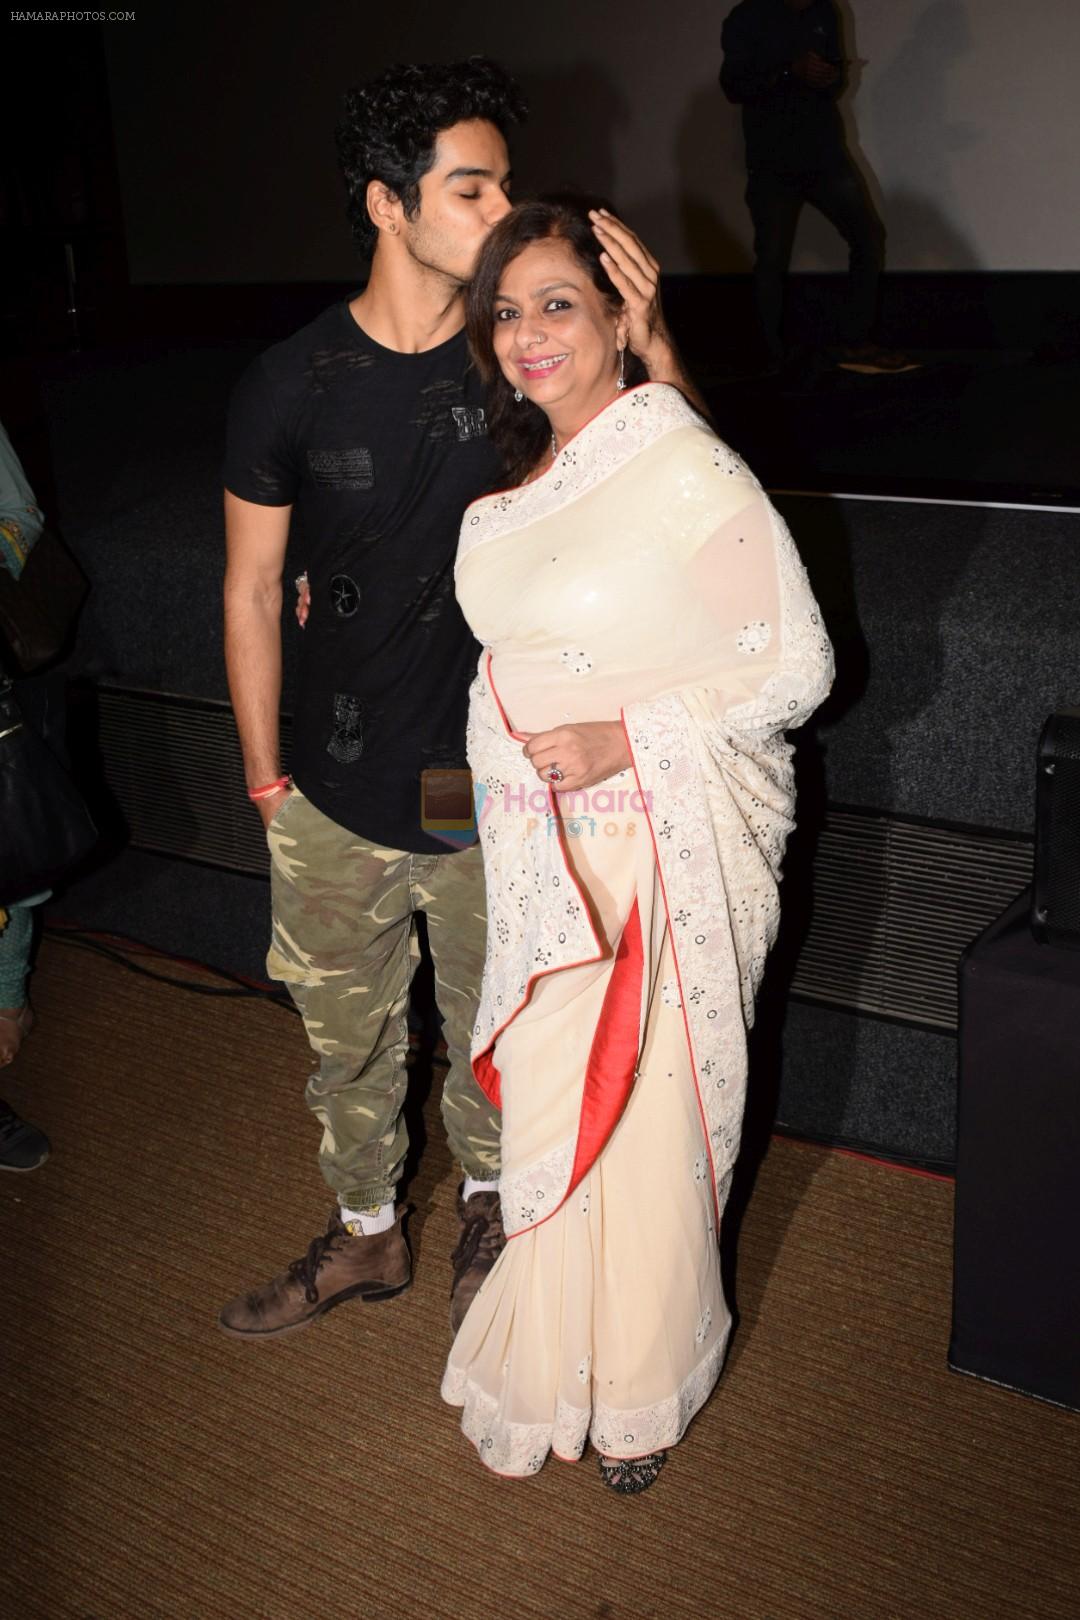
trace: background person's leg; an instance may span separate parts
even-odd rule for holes
[[[806,201],[819,210],[837,230],[849,247],[849,270],[844,338],[850,346],[865,343],[869,338],[876,319],[880,276],[885,258],[885,229],[873,207],[865,186],[851,163],[806,177]]]
[[[802,197],[793,178],[762,170],[750,170],[745,197],[754,228],[754,288],[759,320],[765,345],[771,360],[778,365],[783,356],[782,332],[785,283]]]
[[[32,1016],[26,1000],[26,987],[33,931],[33,913],[29,906],[17,905],[5,908],[0,926],[0,1069],[13,1062],[29,1029]],[[0,1171],[32,1171],[45,1161],[50,1151],[48,1139],[38,1128],[25,1121],[4,1101],[0,1099]]]
[[[6,921],[0,929],[0,1068],[12,1062],[29,1027],[30,1014],[27,1004],[26,988],[33,931],[33,914],[30,906],[12,905],[6,909]]]

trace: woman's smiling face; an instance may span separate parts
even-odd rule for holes
[[[615,392],[619,368],[619,347],[625,343],[627,319],[623,311],[611,307],[598,290],[568,242],[561,238],[549,238],[529,244],[504,270],[495,299],[493,347],[504,377],[550,416],[553,409],[564,431],[573,431],[611,399]]]

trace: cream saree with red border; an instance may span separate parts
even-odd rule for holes
[[[746,1079],[746,1032],[777,919],[780,863],[792,822],[793,781],[785,730],[803,722],[829,690],[831,648],[789,533],[748,470],[669,386],[649,384],[613,401],[566,446],[551,469],[535,482],[476,502],[464,516],[457,566],[458,599],[485,651],[470,702],[469,754],[477,789],[488,898],[488,954],[472,1057],[479,1084],[503,1107],[502,1206],[509,1242],[461,1326],[444,1374],[443,1397],[463,1408],[462,1427],[490,1468],[516,1477],[536,1472],[550,1451],[576,1459],[589,1439],[605,1454],[630,1457],[675,1444],[718,1380],[731,1323],[719,1279],[718,1232],[740,1134]],[[567,723],[621,717],[634,766],[581,796],[544,791],[521,753],[525,734]]]

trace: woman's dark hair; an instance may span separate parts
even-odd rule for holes
[[[419,211],[419,181],[433,164],[437,135],[460,122],[479,119],[493,123],[505,137],[511,125],[525,118],[527,107],[518,85],[504,69],[490,59],[478,56],[450,64],[404,64],[391,67],[377,78],[346,93],[343,119],[335,132],[339,161],[347,190],[347,213],[355,245],[366,256],[371,253],[378,235],[367,210],[367,186],[373,180],[381,181],[401,202],[407,219],[415,219]]]
[[[531,243],[549,239],[564,239],[614,314],[623,304],[600,259],[601,247],[589,220],[589,210],[609,206],[601,198],[560,192],[519,203],[495,225],[484,244],[466,298],[467,332],[473,359],[488,389],[488,432],[503,460],[506,482],[517,485],[541,462],[550,440],[550,426],[542,410],[528,399],[515,400],[513,386],[505,379],[494,350],[493,332],[496,296],[506,267]],[[646,380],[646,371],[640,360],[627,349],[625,375],[628,386]]]

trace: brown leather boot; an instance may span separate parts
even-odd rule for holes
[[[251,1292],[239,1295],[223,1308],[218,1319],[220,1328],[230,1335],[252,1339],[269,1338],[304,1327],[329,1310],[351,1299],[372,1301],[389,1299],[402,1292],[411,1282],[411,1260],[402,1230],[402,1210],[389,1230],[372,1236],[353,1236],[334,1211],[325,1234],[315,1237],[304,1256],[292,1262],[285,1271]]]
[[[498,1191],[475,1193],[465,1202],[459,1188],[458,1211],[460,1226],[459,1241],[451,1256],[454,1271],[451,1291],[450,1320],[452,1330],[455,1335],[475,1295],[494,1265],[506,1242]]]

